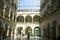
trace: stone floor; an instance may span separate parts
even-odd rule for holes
[[[3,40],[40,40],[40,38],[38,37],[33,37],[27,38],[22,37],[18,38],[7,38]]]
[[[29,39],[24,37],[20,37],[19,39],[19,37],[15,38],[11,37],[13,38],[9,38],[1,39],[2,40],[49,40],[49,39],[38,37],[30,37]]]

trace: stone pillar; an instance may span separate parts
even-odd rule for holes
[[[6,5],[4,5],[3,14],[3,18],[5,18],[5,11]]]
[[[49,28],[46,28],[46,36],[47,40],[50,39],[50,32]]]
[[[24,18],[24,25],[25,23],[25,16]]]
[[[7,33],[8,38],[9,36],[9,30],[10,26],[8,26]]]
[[[15,18],[15,22],[17,22],[17,15]]]
[[[60,25],[58,25],[58,33],[60,36]]]
[[[33,22],[33,16],[32,18],[32,24]]]
[[[1,32],[3,24],[0,22],[0,40],[1,40],[1,38],[2,30]]]
[[[60,25],[57,25],[56,30],[56,39],[60,34]]]
[[[41,36],[43,37],[44,36],[43,33],[43,29],[41,29]]]
[[[52,32],[50,32],[51,34],[50,33],[51,40],[56,40],[56,35],[55,28],[53,27],[51,27],[50,31]]]
[[[14,29],[12,27],[11,32],[11,37],[14,37]]]
[[[11,37],[11,28],[9,28],[9,37]]]
[[[32,35],[34,35],[34,29],[32,27]]]
[[[8,25],[9,24],[5,24],[5,29],[4,27],[5,31],[4,29],[5,33],[5,37],[7,37]]]
[[[43,31],[44,36],[42,37],[46,38],[46,28],[44,28]]]
[[[14,20],[14,13],[12,13],[13,17],[12,15],[12,20]]]
[[[1,31],[0,29],[1,35],[1,39],[0,40],[3,40],[5,35],[3,34],[5,34],[4,31],[5,24],[4,23],[1,27]]]
[[[9,9],[9,21],[10,19],[11,9]]]
[[[41,40],[43,40],[44,34],[44,30],[42,28],[41,30]]]
[[[16,29],[13,29],[13,38],[15,33],[14,32],[14,30]]]

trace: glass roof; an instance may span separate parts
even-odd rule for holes
[[[40,9],[40,1],[38,0],[18,0],[17,10],[24,9]]]

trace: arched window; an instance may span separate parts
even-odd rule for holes
[[[55,19],[52,23],[51,32],[51,34],[53,38],[51,39],[56,40],[56,23]]]
[[[34,30],[35,36],[41,36],[41,32],[39,27],[35,27]]]
[[[0,15],[3,16],[3,15],[4,3],[2,0],[0,0]]]
[[[12,10],[10,13],[10,20],[12,20],[13,14]]]
[[[17,18],[17,22],[24,22],[24,17],[22,16],[18,16]]]
[[[32,33],[32,28],[31,27],[27,27],[25,31],[25,32],[28,36],[28,33],[31,37]]]
[[[48,22],[47,27],[47,32],[46,30],[47,34],[47,38],[50,38],[50,24]]]
[[[3,31],[2,25],[3,25],[0,21],[0,38],[3,37],[3,34],[2,34],[4,30]]]
[[[18,27],[17,30],[18,34],[21,35],[22,33],[21,32],[23,28],[22,27]]]
[[[28,22],[32,22],[32,17],[28,15],[27,17],[26,15],[25,21]]]
[[[40,20],[40,16],[36,15],[33,17],[33,21],[35,22],[39,22]]]
[[[52,23],[52,27],[56,27],[56,22],[55,19]]]
[[[9,7],[6,7],[5,10],[5,17],[8,18],[9,18],[8,14],[9,15]],[[11,15],[10,16],[14,16],[12,14],[13,14],[12,12]],[[12,20],[12,17],[11,18]]]

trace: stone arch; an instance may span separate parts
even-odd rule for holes
[[[41,36],[41,31],[39,27],[35,27],[34,30],[35,36]]]
[[[53,20],[52,22],[51,33],[52,36],[50,37],[53,37],[52,40],[56,40],[56,20]]]
[[[20,36],[22,33],[23,32],[21,32],[23,28],[21,27],[17,27],[17,31]]]
[[[55,27],[57,22],[55,21],[57,20],[53,20],[52,25],[54,27]]]
[[[29,14],[27,17],[26,15],[25,22],[32,22],[32,18]]]
[[[17,22],[24,22],[24,17],[20,15],[20,16],[17,17]]]
[[[50,28],[50,23],[47,23],[47,28]]]
[[[28,33],[31,37],[32,33],[32,28],[31,27],[27,27],[25,30],[25,32],[28,36]]]
[[[47,34],[46,32],[47,35],[47,38],[50,38],[50,23],[48,23],[47,26],[46,30]]]
[[[35,15],[33,18],[34,23],[35,22],[39,22],[40,20],[40,16],[39,15]]]

